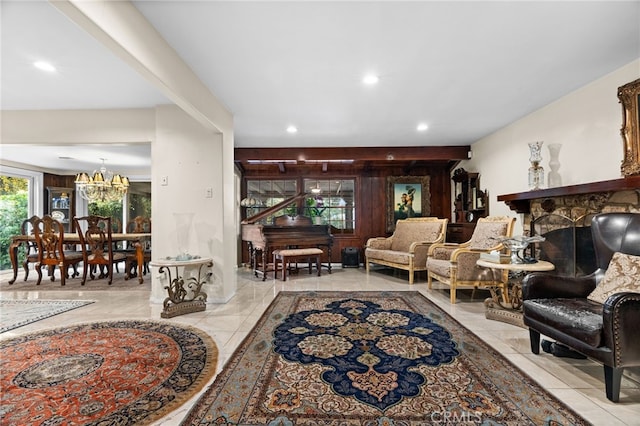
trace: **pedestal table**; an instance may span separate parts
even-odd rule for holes
[[[201,291],[201,287],[208,279],[212,272],[203,272],[203,268],[209,268],[213,266],[213,258],[204,258],[196,257],[188,260],[178,260],[174,258],[161,259],[150,262],[150,266],[159,268],[158,272],[167,274],[169,285],[164,287],[168,292],[168,296],[163,303],[164,308],[161,314],[161,318],[169,318],[188,313],[203,311],[206,309],[207,294]],[[196,274],[187,276],[187,270],[196,270]],[[172,267],[175,271],[175,275],[172,275]]]
[[[490,289],[492,297],[485,300],[485,318],[506,322],[523,327],[524,327],[521,310],[522,306],[522,289],[521,282],[524,275],[533,272],[550,271],[556,268],[551,262],[538,260],[534,263],[501,263],[480,259],[475,263],[479,266],[490,269],[493,271],[501,271],[506,270],[510,271],[509,281],[507,284],[509,305],[505,306],[501,299],[500,295],[496,289]]]

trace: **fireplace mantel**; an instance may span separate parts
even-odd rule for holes
[[[570,195],[576,195],[606,192],[613,192],[627,190],[635,190],[640,189],[640,175],[613,180],[596,182],[591,183],[567,186],[517,193],[507,194],[498,196],[496,200],[505,202],[514,212],[527,214],[530,213],[530,208],[531,200],[558,197],[562,197]]]

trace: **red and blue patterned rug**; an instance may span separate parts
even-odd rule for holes
[[[192,408],[182,425],[388,425],[465,424],[518,425],[522,424],[579,425],[589,423],[543,389],[506,359],[418,292],[378,292],[280,292],[251,332],[232,356],[213,384]]]
[[[218,352],[213,340],[203,332],[192,327],[165,322],[129,320],[76,325],[28,334],[15,338],[0,341],[0,425],[145,425],[157,420],[180,406],[202,388],[215,372]]]

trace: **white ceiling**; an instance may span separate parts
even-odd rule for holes
[[[376,146],[418,146],[467,145],[594,80],[640,57],[640,1],[493,1],[409,1],[307,1],[289,2],[168,1],[136,1],[132,2],[235,117],[235,147]],[[10,110],[148,107],[169,102],[159,91],[50,4],[42,1],[1,1],[1,109]],[[52,164],[55,148],[42,150],[42,159],[4,144],[1,157],[13,161]],[[33,60],[49,60],[59,69],[56,74],[46,74],[32,67]],[[380,75],[379,85],[366,87],[360,81],[368,71]],[[121,160],[107,152],[104,157],[117,169]],[[429,130],[421,134],[414,129],[420,121],[429,124]],[[290,123],[299,127],[293,136],[284,130]],[[75,157],[83,155],[80,147],[75,147]]]

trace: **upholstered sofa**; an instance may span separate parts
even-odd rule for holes
[[[448,219],[441,219],[433,217],[411,218],[398,220],[393,235],[389,237],[375,237],[368,240],[365,249],[365,258],[366,272],[370,273],[370,263],[374,263],[408,271],[409,275],[409,285],[414,283],[414,272],[426,270],[427,253],[430,246],[435,243],[443,242],[445,238]]]
[[[640,367],[640,213],[603,213],[593,217],[591,227],[598,268],[590,275],[574,277],[551,274],[535,273],[529,274],[523,281],[523,323],[529,328],[531,349],[534,354],[540,354],[540,334],[545,335],[603,364],[604,370],[606,396],[611,401],[618,402],[623,371],[626,367]]]

